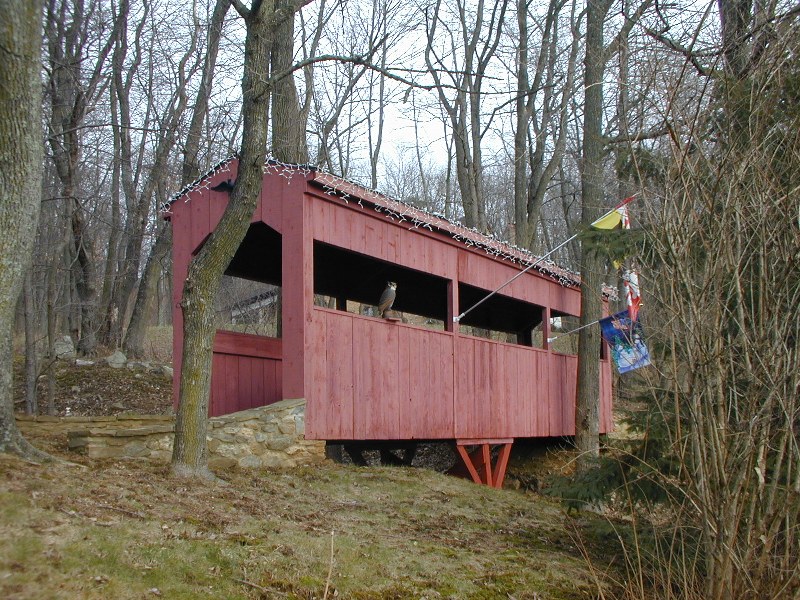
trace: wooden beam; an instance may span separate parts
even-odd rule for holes
[[[466,470],[473,482],[500,489],[504,481],[513,439],[503,439],[501,440],[456,440],[456,449]],[[500,445],[501,449],[493,468],[491,459],[491,445]],[[467,451],[467,446],[478,446],[471,452]],[[454,474],[459,475],[458,470],[453,470]]]

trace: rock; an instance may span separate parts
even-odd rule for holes
[[[121,368],[127,365],[127,357],[121,351],[117,350],[114,353],[104,359],[109,366],[113,368]]]
[[[115,410],[125,410],[126,406],[120,402],[118,402],[113,404],[109,407]]]
[[[227,470],[236,466],[238,464],[234,459],[221,457],[209,457],[209,468],[215,471],[220,471]]]
[[[257,468],[262,466],[262,460],[257,456],[249,455],[245,456],[238,461],[239,466],[245,468]]]
[[[55,356],[60,359],[72,359],[76,358],[76,349],[70,336],[65,336],[54,343],[54,350]]]
[[[173,368],[165,365],[161,367],[161,371],[168,379],[172,380],[173,378]]]
[[[151,368],[151,363],[147,361],[129,361],[126,365],[128,369],[133,370],[149,371]]]
[[[92,366],[96,363],[94,361],[83,359],[76,359],[75,364],[75,365],[80,367],[87,366]]]

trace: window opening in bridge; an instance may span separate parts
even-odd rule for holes
[[[544,307],[497,293],[487,299],[464,316],[459,323],[459,331],[463,334],[527,346],[542,347],[541,326],[544,313]],[[488,295],[490,291],[459,282],[458,286],[459,300],[459,308],[475,306]],[[538,326],[540,333],[537,340],[534,333]]]
[[[215,306],[215,322],[217,329],[225,330],[277,338],[281,337],[281,237],[279,233],[265,224],[260,222],[251,225],[242,243],[233,258],[222,280]]]
[[[446,329],[447,307],[447,280],[443,278],[320,242],[314,242],[314,305],[380,318],[377,307],[380,298],[389,281],[398,285],[391,315],[406,323],[440,331]]]

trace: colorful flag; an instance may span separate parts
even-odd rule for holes
[[[630,319],[634,322],[638,320],[638,313],[641,306],[641,298],[638,278],[638,274],[636,270],[626,270],[623,276],[623,283],[626,295],[626,301]]]
[[[627,205],[635,198],[635,195],[626,198],[612,210],[592,222],[591,226],[595,228],[609,230],[621,226],[625,229],[630,227]]]
[[[648,350],[642,338],[642,330],[640,322],[631,319],[628,311],[623,311],[600,320],[600,324],[603,337],[610,346],[611,355],[620,375],[651,364]]]
[[[597,229],[611,230],[621,226],[623,228],[629,228],[629,218],[628,214],[627,203],[630,199],[626,199],[620,206],[594,221],[591,226]]]

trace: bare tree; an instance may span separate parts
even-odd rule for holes
[[[233,5],[244,21],[247,30],[242,95],[243,132],[238,175],[227,206],[219,224],[190,264],[181,302],[184,313],[183,361],[180,376],[180,395],[171,470],[177,475],[205,479],[214,479],[207,465],[208,452],[206,438],[213,337],[215,331],[213,307],[222,276],[245,235],[257,204],[262,183],[266,153],[270,80],[265,76],[268,71],[271,51],[280,27],[301,7],[300,3],[283,3],[279,6],[256,0],[248,8],[238,0],[232,0]],[[300,107],[286,107],[290,112]],[[292,33],[282,29],[284,36]],[[292,135],[285,140],[296,139]]]
[[[14,413],[12,374],[12,345],[15,308],[31,258],[31,254],[40,208],[43,154],[41,135],[41,91],[40,72],[42,4],[36,1],[0,0],[0,54],[3,58],[3,67],[0,71],[0,227],[3,231],[0,241],[0,337],[4,346],[0,352],[0,452],[12,452],[31,459],[43,459],[45,455],[31,446],[22,436],[17,428]]]
[[[50,77],[47,85],[51,103],[49,143],[61,186],[61,196],[64,200],[69,219],[70,241],[68,248],[75,290],[80,302],[80,316],[78,350],[84,354],[94,354],[96,343],[97,281],[93,239],[87,227],[86,208],[79,197],[81,185],[79,165],[82,149],[82,137],[84,120],[107,82],[105,63],[113,44],[115,29],[98,49],[94,65],[85,79],[84,72],[88,57],[91,27],[84,0],[48,0],[45,27]],[[98,9],[93,2],[89,12],[94,12]],[[116,18],[115,28],[120,23]]]
[[[576,3],[571,3],[570,27],[571,39],[563,74],[558,72],[560,30],[558,20],[566,0],[551,0],[542,27],[542,36],[532,81],[529,75],[529,60],[528,2],[519,0],[517,10],[519,41],[517,67],[516,124],[514,140],[514,198],[516,245],[536,250],[536,233],[546,192],[560,165],[567,144],[567,121],[571,114],[570,100],[573,96],[576,65],[580,39]]]
[[[483,191],[483,181],[481,145],[487,129],[481,109],[487,71],[500,42],[508,0],[492,3],[491,10],[487,9],[483,0],[479,0],[473,11],[469,10],[466,2],[459,0],[455,8],[457,15],[455,23],[450,22],[443,10],[441,0],[437,0],[436,4],[425,11],[427,45],[425,51],[426,69],[433,79],[440,103],[448,116],[455,147],[456,173],[461,194],[465,224],[482,230],[486,229],[485,201]],[[443,37],[450,41],[443,46],[438,42]],[[463,62],[458,62],[457,57],[463,57]]]
[[[208,115],[208,110],[224,20],[230,6],[229,0],[217,0],[212,15],[208,30],[208,38],[200,85],[197,91],[192,116],[183,151],[183,163],[181,187],[187,185],[200,175],[199,153],[202,139],[203,127]],[[128,356],[139,357],[143,356],[145,335],[151,306],[154,299],[160,266],[165,259],[171,245],[171,229],[159,221],[156,232],[155,241],[148,256],[138,288],[129,324],[125,334],[123,348]]]

